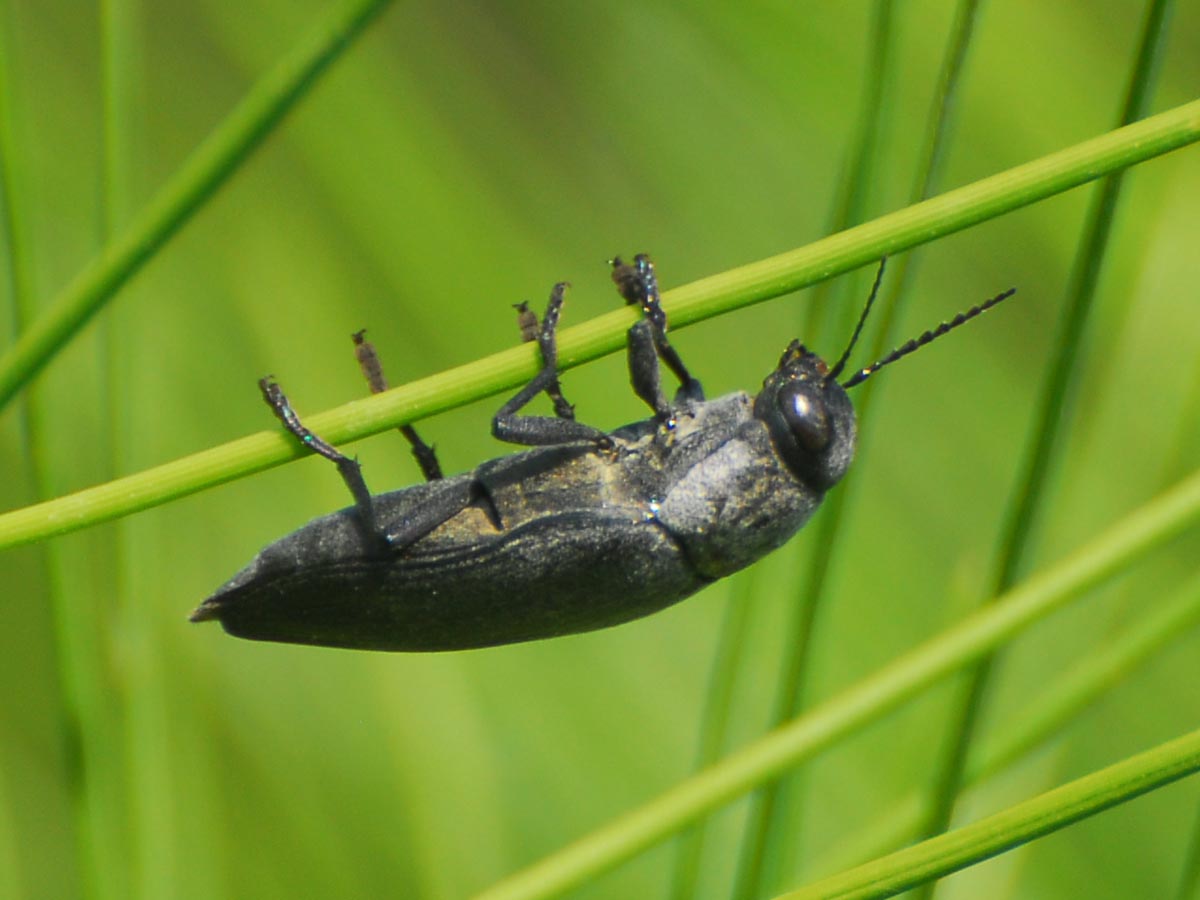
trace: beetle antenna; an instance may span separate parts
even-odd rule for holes
[[[850,388],[862,383],[878,370],[917,350],[959,326],[985,312],[1015,294],[1015,289],[1010,289],[985,302],[957,315],[949,321],[945,322],[898,347],[882,359],[859,371],[842,384],[842,388]]]
[[[828,380],[835,380],[844,368],[855,345],[860,336],[868,315],[878,293],[887,260],[886,256],[881,258],[871,291],[847,347],[827,376]]]

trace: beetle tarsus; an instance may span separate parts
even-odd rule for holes
[[[373,344],[365,340],[365,328],[351,335],[355,345],[355,354],[365,378],[373,394],[381,393],[389,388],[382,369],[382,365]],[[397,427],[410,445],[412,454],[426,480],[431,481],[442,479],[443,473],[434,448],[423,440],[411,425],[405,424]]]

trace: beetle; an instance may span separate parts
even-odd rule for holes
[[[1008,298],[1009,290],[910,341],[879,361],[838,383],[878,291],[883,264],[845,352],[832,367],[794,339],[755,398],[741,391],[709,401],[669,341],[653,262],[640,253],[631,264],[612,259],[612,278],[627,303],[639,305],[644,315],[628,331],[628,361],[633,390],[653,411],[653,416],[606,433],[576,420],[558,382],[556,332],[567,283],[556,284],[540,324],[526,305],[518,306],[524,335],[538,342],[544,363],[539,373],[495,414],[491,429],[498,439],[534,448],[485,462],[469,473],[443,478],[433,451],[408,425],[403,428],[427,482],[377,496],[369,492],[358,464],[306,428],[273,377],[259,381],[264,398],[284,426],[308,448],[336,463],[355,505],[315,520],[268,546],[194,611],[191,621],[218,620],[229,634],[249,639],[383,651],[438,651],[477,648],[560,636],[612,626],[654,613],[749,565],[784,543],[803,526],[852,463],[856,437],[855,412],[846,391],[878,370]],[[360,363],[373,392],[387,387],[374,350],[359,331],[354,337]],[[554,401],[555,417],[518,414],[542,391]],[[680,382],[673,400],[667,401],[661,385],[660,360]]]

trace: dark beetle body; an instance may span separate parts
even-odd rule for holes
[[[499,438],[537,448],[486,462],[470,473],[444,479],[434,453],[409,426],[402,427],[428,483],[381,495],[371,496],[357,464],[306,428],[272,379],[259,381],[265,398],[289,431],[308,447],[335,463],[356,501],[355,506],[316,520],[269,546],[195,611],[193,621],[218,619],[229,633],[245,638],[358,649],[401,651],[459,650],[546,638],[608,627],[656,612],[757,560],[783,544],[802,527],[852,462],[856,436],[855,412],[844,389],[1010,296],[1009,291],[920,336],[842,383],[837,380],[871,307],[868,302],[848,347],[833,368],[793,340],[755,398],[739,392],[709,402],[668,341],[653,266],[643,254],[630,266],[613,259],[613,278],[626,302],[639,304],[646,316],[629,330],[630,377],[635,391],[656,415],[608,434],[578,422],[558,383],[555,332],[566,284],[556,285],[540,327],[526,305],[519,306],[523,333],[539,342],[544,364],[540,373],[495,414],[492,432]],[[374,392],[387,388],[377,359],[360,332],[354,336],[360,363]],[[516,414],[542,391],[553,401],[556,418]],[[660,360],[681,382],[674,401],[668,402],[660,388]]]
[[[455,650],[546,638],[611,626],[653,613],[748,565],[784,543],[807,521],[825,492],[802,482],[780,459],[749,395],[737,393],[679,410],[671,427],[653,418],[612,432],[612,448],[599,449],[590,441],[535,449],[489,461],[473,472],[374,497],[379,520],[395,523],[430,503],[437,494],[477,485],[480,499],[399,553],[374,554],[351,508],[318,519],[264,549],[248,567],[223,586],[205,605],[219,606],[219,618],[229,634],[256,639],[393,651]],[[850,411],[838,440],[839,469],[843,471],[853,454],[854,420]],[[839,385],[829,382],[848,410],[851,405]]]

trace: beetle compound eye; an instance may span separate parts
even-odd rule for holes
[[[807,384],[797,383],[781,391],[780,400],[781,412],[791,431],[801,446],[814,453],[819,452],[827,447],[831,439],[831,428],[825,404],[819,395]]]

